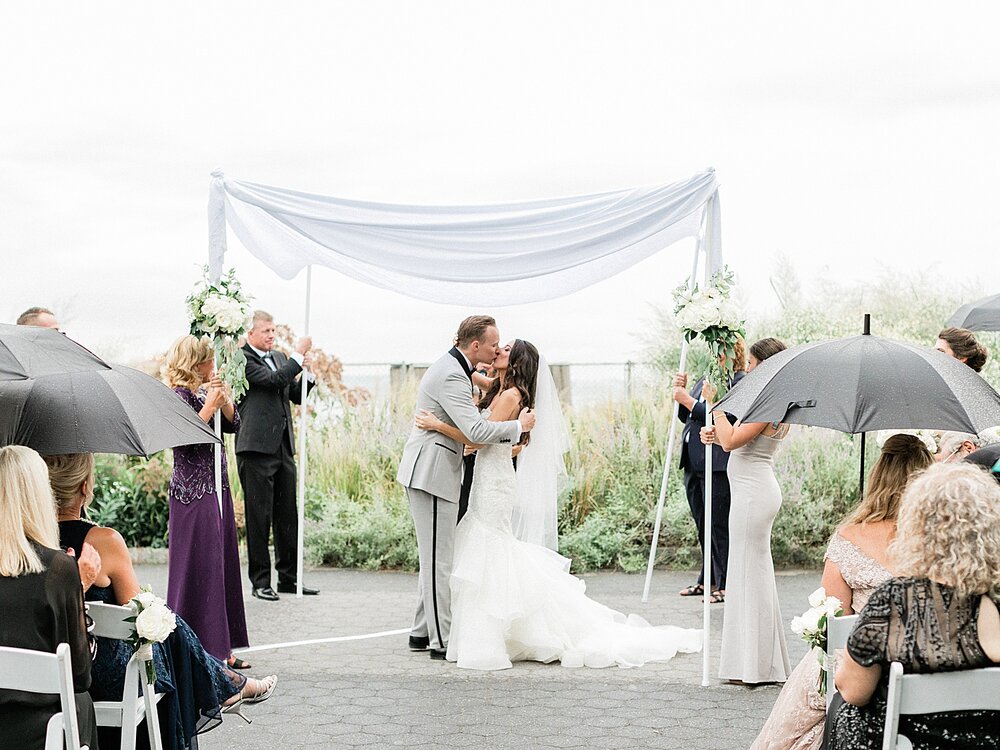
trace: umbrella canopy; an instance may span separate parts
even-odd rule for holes
[[[28,379],[0,381],[0,446],[14,444],[29,446],[42,454],[51,455],[84,452],[148,455],[164,449],[182,445],[219,442],[211,428],[169,388],[157,380],[137,370],[116,365],[104,365],[104,369],[59,373]]]
[[[776,354],[758,365],[718,405],[744,422],[781,422],[826,427],[853,434],[885,429],[941,429],[973,433],[1000,424],[1000,395],[980,376],[964,364],[936,350],[869,335],[862,335],[838,340],[800,345]]]
[[[44,376],[60,373],[102,370],[110,369],[109,365],[92,353],[56,330],[41,327],[0,324],[0,381],[13,380]]]
[[[946,323],[948,327],[964,328],[973,331],[1000,331],[1000,293],[974,301],[959,308]]]

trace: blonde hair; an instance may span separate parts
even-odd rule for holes
[[[896,539],[888,549],[900,575],[930,579],[953,588],[959,597],[988,593],[1000,596],[1000,486],[977,465],[959,464],[935,464],[913,480],[904,494],[898,518]]]
[[[92,453],[77,453],[72,454],[45,456],[43,458],[48,468],[48,475],[49,483],[56,506],[60,509],[66,509],[75,505],[78,499],[81,486],[85,481],[93,478],[95,463]],[[93,487],[84,504],[88,506],[93,497]]]
[[[11,577],[42,572],[45,568],[31,542],[52,549],[59,549],[59,535],[54,504],[49,486],[46,465],[36,451],[23,446],[7,446],[0,449],[0,576]]]
[[[848,516],[843,525],[895,520],[899,514],[900,501],[910,479],[933,463],[933,458],[921,439],[910,434],[895,434],[888,438],[872,471],[863,499],[855,510]]]
[[[167,353],[163,369],[165,382],[171,387],[184,387],[196,393],[203,383],[201,376],[195,370],[196,366],[214,358],[214,351],[209,338],[198,338],[192,335],[186,335],[176,340],[171,346]]]

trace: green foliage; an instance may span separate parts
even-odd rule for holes
[[[87,512],[91,520],[101,525],[117,529],[129,547],[140,546],[163,548],[167,546],[168,492],[172,466],[169,453],[164,452],[147,459],[114,455],[96,455],[94,499]]]
[[[677,370],[681,337],[670,314],[660,311],[648,339],[648,359],[660,368],[662,386],[648,391],[639,399],[569,412],[571,448],[566,461],[572,485],[560,505],[560,551],[573,559],[574,571],[608,568],[639,571],[646,565],[673,406],[666,377]],[[327,401],[324,419],[310,422],[306,541],[313,562],[346,567],[417,569],[416,543],[404,491],[394,477],[412,419],[416,384],[409,383],[389,403]],[[962,301],[977,297],[980,290],[941,290],[928,278],[883,277],[864,285],[840,286],[826,281],[819,291],[806,290],[786,263],[771,280],[782,311],[748,325],[751,338],[775,336],[791,344],[859,334],[864,312],[871,312],[873,334],[932,345],[946,318]],[[820,566],[830,534],[858,500],[859,439],[827,430],[795,426],[778,454],[775,467],[784,500],[771,537],[776,566]],[[166,489],[171,470],[168,456],[144,460],[100,456],[94,518],[123,532],[129,544],[165,545],[167,512]],[[667,487],[657,564],[686,568],[698,567],[701,556],[675,455]],[[690,347],[687,370],[692,373],[706,372],[710,354],[698,338]],[[980,336],[993,355],[983,375],[1000,385],[997,334]],[[230,470],[239,523],[242,499],[230,445]],[[875,461],[877,450],[870,440],[867,466]]]

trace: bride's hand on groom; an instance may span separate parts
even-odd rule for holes
[[[422,410],[415,416],[414,423],[416,427],[423,430],[431,430],[436,431],[444,423],[427,410]]]
[[[517,420],[520,422],[522,432],[530,432],[536,424],[536,418],[534,414],[528,407],[522,409]]]

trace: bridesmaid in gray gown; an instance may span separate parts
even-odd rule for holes
[[[775,580],[770,544],[772,525],[782,502],[781,492],[773,471],[774,455],[789,429],[786,424],[752,423],[732,425],[724,411],[714,411],[712,428],[702,428],[702,441],[707,444],[715,442],[731,453],[728,469],[732,500],[729,523],[730,537],[728,576],[720,661],[720,678],[736,682],[751,684],[785,681],[791,672]],[[778,339],[766,338],[750,346],[748,373],[760,362],[786,348]],[[705,388],[706,401],[714,401],[714,388]]]

